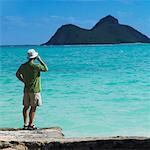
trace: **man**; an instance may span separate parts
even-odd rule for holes
[[[27,129],[32,130],[37,129],[33,124],[34,119],[35,115],[36,107],[41,105],[42,103],[40,92],[41,91],[40,74],[41,71],[44,72],[48,71],[48,67],[47,66],[34,49],[29,49],[27,53],[28,61],[20,66],[16,73],[16,77],[21,81],[24,83],[24,89],[23,104],[24,106],[23,111],[24,125],[23,129]],[[41,64],[34,64],[34,61],[37,59],[40,63]],[[30,106],[29,119],[29,124],[28,121],[28,110]]]

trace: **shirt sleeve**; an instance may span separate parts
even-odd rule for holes
[[[40,71],[45,71],[45,67],[40,64],[39,64],[37,65],[36,66],[37,70]]]

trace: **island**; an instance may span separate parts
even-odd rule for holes
[[[47,42],[42,44],[43,45],[64,45],[91,44],[111,44],[130,43],[150,43],[150,38],[131,27],[127,25],[125,25],[119,24],[118,19],[110,15],[108,15],[100,20],[94,27],[88,30],[89,29],[84,29],[72,24],[70,24],[62,25],[51,38]]]

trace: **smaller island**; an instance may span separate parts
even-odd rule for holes
[[[79,27],[75,25],[69,24],[61,26],[51,38],[45,43],[41,45],[75,45],[80,44],[78,45],[85,44],[111,44],[130,43],[150,43],[150,38],[131,27],[127,25],[125,25],[119,24],[118,20],[114,17],[110,15],[108,15],[100,20],[92,29],[84,29]]]

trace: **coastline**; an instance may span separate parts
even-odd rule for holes
[[[58,149],[56,150],[63,149],[74,150],[95,149],[93,150],[100,149],[104,149],[111,150],[115,149],[122,150],[128,149],[145,150],[150,148],[150,137],[127,136],[105,137],[94,137],[74,138],[65,138],[61,128],[57,127],[51,127],[49,128],[43,128],[36,130],[32,130],[32,131],[13,128],[1,128],[0,131],[0,149],[8,150],[12,149],[13,150],[26,149],[30,150],[43,149]]]
[[[82,47],[81,46],[85,47],[83,46],[106,46],[121,45],[149,45],[150,43],[147,43],[138,42],[134,43],[121,43],[107,44],[77,44],[63,45],[43,45],[39,44],[27,45],[0,45],[0,47],[38,47],[36,46],[41,47],[62,47],[60,46],[66,47],[64,46],[68,47],[75,46],[77,47],[78,46]]]

